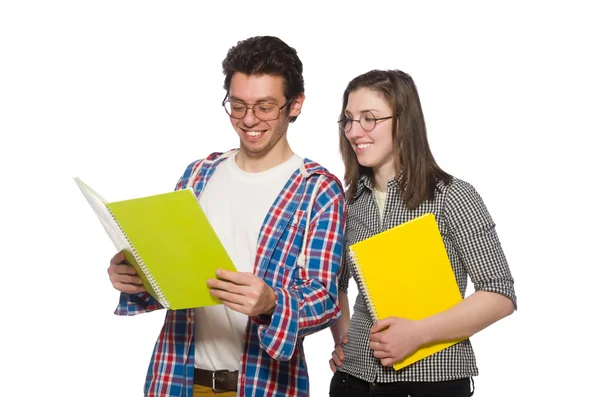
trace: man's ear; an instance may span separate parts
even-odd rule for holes
[[[290,106],[289,116],[291,117],[298,116],[301,112],[302,107],[305,99],[305,95],[306,94],[302,93],[298,95],[297,95],[294,100],[290,103],[289,108]]]

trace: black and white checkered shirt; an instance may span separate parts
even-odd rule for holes
[[[495,225],[480,196],[470,184],[454,177],[449,185],[440,184],[433,200],[424,201],[416,210],[409,210],[399,196],[396,180],[389,181],[382,220],[373,194],[371,182],[366,176],[359,181],[355,202],[348,205],[344,262],[339,281],[340,290],[347,293],[350,276],[357,278],[348,253],[348,246],[428,212],[433,213],[438,223],[457,282],[464,299],[468,275],[471,280],[475,290],[495,292],[507,296],[516,305],[513,279],[495,230]],[[440,381],[471,377],[478,374],[474,353],[469,338],[398,371],[381,365],[380,360],[375,358],[369,346],[369,334],[373,324],[359,285],[359,291],[350,322],[348,334],[349,343],[344,347],[344,359],[340,370],[368,382],[425,381]]]

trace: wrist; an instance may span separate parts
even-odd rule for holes
[[[420,338],[420,344],[421,346],[435,342],[433,337],[429,323],[426,320],[428,319],[423,319],[421,320],[416,320],[417,330],[417,334]]]
[[[274,312],[277,302],[277,295],[276,291],[272,288],[268,287],[271,291],[271,301],[269,306],[265,314],[268,315],[274,314],[272,313]]]

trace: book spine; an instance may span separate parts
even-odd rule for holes
[[[368,285],[363,275],[363,274],[360,262],[356,253],[350,246],[349,249],[349,253],[355,269],[355,273],[358,280],[358,286],[367,304],[367,308],[374,323],[379,318],[378,313],[376,308],[373,303]]]
[[[118,227],[122,235],[126,240],[131,250],[130,251],[134,257],[137,264],[150,284],[152,288],[156,295],[157,299],[165,309],[170,309],[171,307],[169,300],[167,298],[151,273],[148,269],[144,261],[137,251],[127,235],[122,228],[117,219],[107,205],[107,208],[108,211]]]

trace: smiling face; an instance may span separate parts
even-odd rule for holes
[[[242,119],[229,118],[240,139],[240,153],[249,158],[259,159],[268,157],[275,158],[284,158],[288,150],[291,154],[286,135],[291,116],[299,116],[304,98],[303,93],[293,100],[290,104],[279,111],[279,115],[275,120],[265,121],[259,119],[251,109],[247,109],[246,115]],[[252,75],[236,72],[232,77],[229,92],[229,100],[250,106],[256,104],[258,113],[261,103],[274,104],[281,108],[287,101],[284,94],[284,79],[279,76],[265,74],[259,75]]]
[[[362,124],[375,123],[374,128],[370,131],[366,131],[357,120],[352,123],[352,128],[344,134],[356,154],[359,164],[364,167],[372,168],[374,174],[382,173],[394,176],[394,157],[392,129],[393,124],[390,118],[383,120],[368,120]],[[365,112],[371,112],[376,119],[390,117],[393,113],[385,98],[377,92],[366,88],[359,88],[349,94],[345,111],[346,117],[355,120],[366,117]]]

